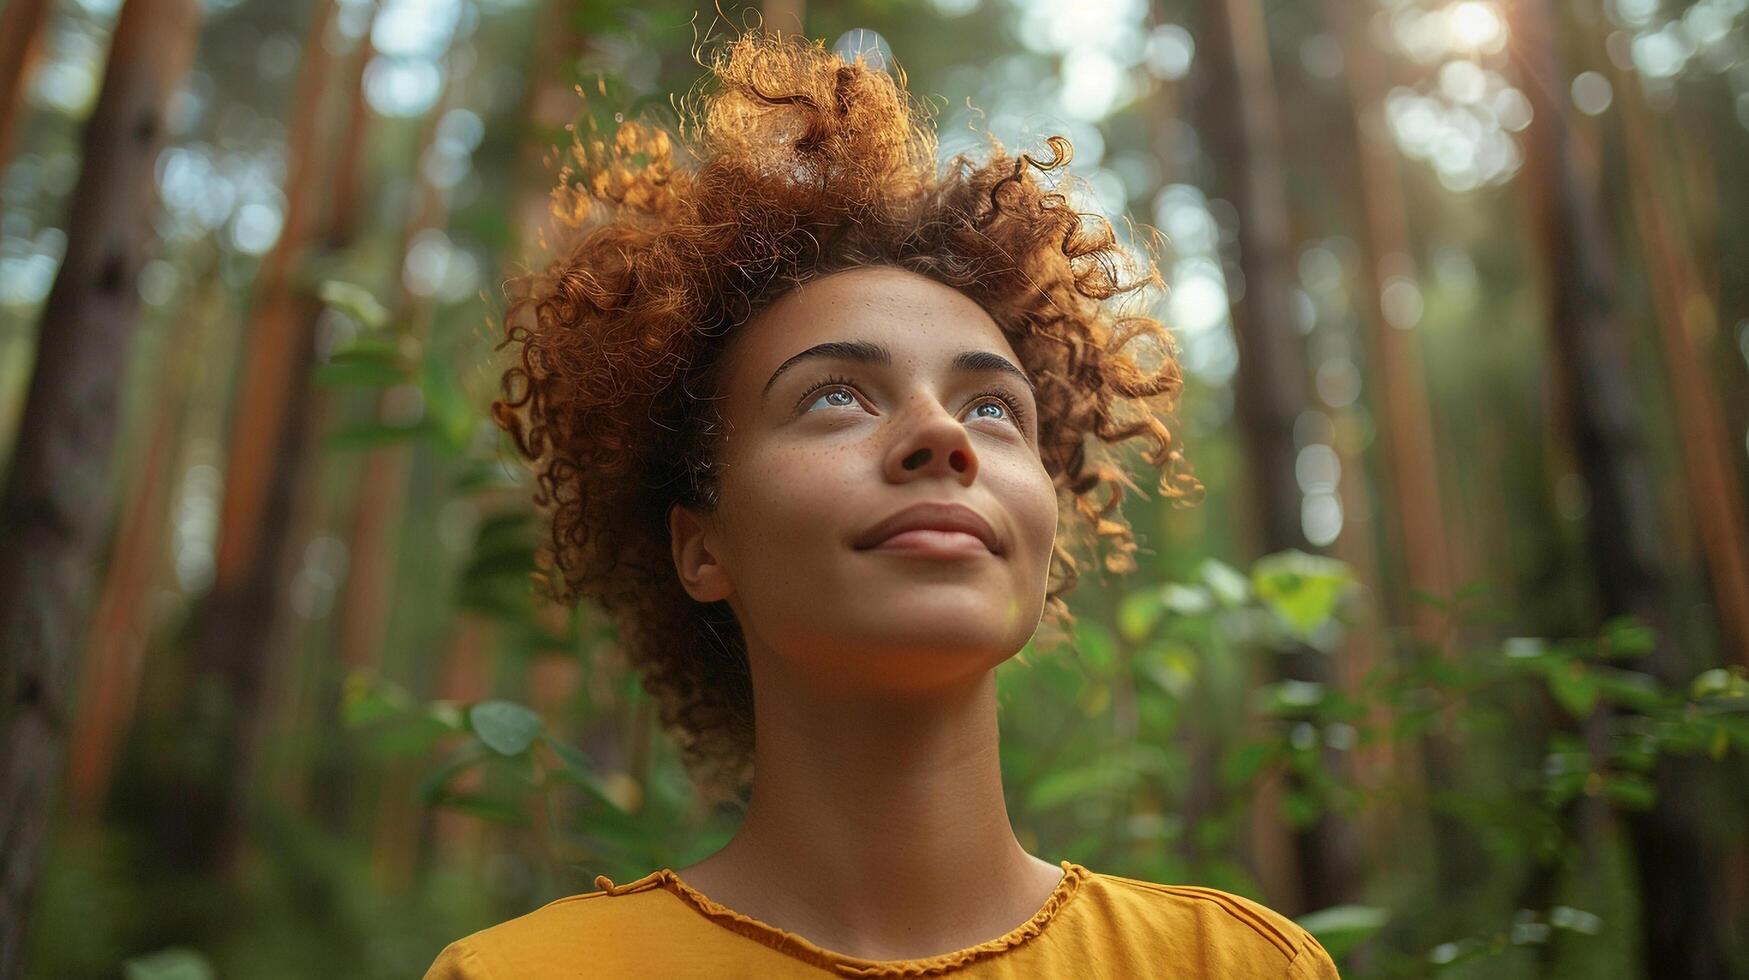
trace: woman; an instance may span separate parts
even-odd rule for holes
[[[1081,549],[1126,572],[1135,543],[1117,508],[1125,478],[1108,447],[1142,437],[1168,497],[1198,492],[1163,421],[1182,385],[1170,338],[1154,319],[1119,314],[1121,298],[1158,282],[1153,273],[1134,276],[1106,221],[1085,220],[1037,179],[1068,160],[1068,142],[1053,138],[1048,162],[1003,153],[937,170],[933,136],[892,76],[796,40],[749,34],[727,43],[710,65],[715,85],[682,106],[681,151],[665,132],[633,123],[576,147],[581,177],[567,171],[556,200],[576,231],[560,260],[527,280],[506,321],[521,354],[494,414],[535,467],[552,534],[542,553],[550,592],[563,602],[589,598],[606,608],[704,794],[747,801],[744,824],[728,845],[699,863],[573,896],[450,945],[428,978],[907,976],[1336,977],[1329,955],[1291,919],[1223,891],[1140,882],[1028,855],[1008,824],[1000,775],[994,671],[1048,621],[1062,624]]]

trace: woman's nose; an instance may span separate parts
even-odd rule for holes
[[[977,477],[978,459],[964,426],[936,406],[925,418],[914,423],[911,429],[889,451],[886,461],[887,477],[895,482],[903,482],[923,476],[946,476],[968,485]]]

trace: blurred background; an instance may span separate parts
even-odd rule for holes
[[[1354,977],[1749,977],[1749,548],[1744,471],[1749,448],[1749,2],[1740,0],[775,0],[759,5],[550,0],[8,0],[0,11],[0,552],[0,977],[416,977],[448,941],[561,896],[698,860],[729,838],[737,819],[699,804],[602,617],[538,602],[529,589],[538,525],[526,476],[486,416],[504,361],[494,347],[504,279],[548,258],[547,197],[573,130],[675,114],[669,97],[699,80],[698,38],[762,21],[901,68],[937,117],[943,159],[994,136],[1019,151],[1067,134],[1076,151],[1066,193],[1156,255],[1166,285],[1155,310],[1181,341],[1187,380],[1179,431],[1208,497],[1195,507],[1132,494],[1125,509],[1143,544],[1135,574],[1084,576],[1069,644],[1029,651],[998,669],[1010,814],[1027,849],[1117,875],[1230,889],[1297,917]]]

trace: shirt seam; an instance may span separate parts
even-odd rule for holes
[[[655,873],[663,889],[705,918],[735,934],[827,972],[846,977],[898,977],[933,976],[959,970],[976,961],[1001,956],[1041,937],[1082,889],[1093,873],[1069,860],[1059,862],[1066,874],[1048,901],[1034,917],[1002,936],[968,948],[930,957],[893,960],[869,960],[826,949],[801,936],[716,903],[668,871]]]
[[[1200,886],[1175,886],[1112,875],[1101,875],[1121,884],[1134,886],[1142,890],[1211,903],[1275,947],[1290,967],[1298,957],[1302,944],[1247,908],[1232,901],[1233,896]]]

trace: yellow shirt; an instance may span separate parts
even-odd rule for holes
[[[1175,980],[1340,980],[1330,956],[1310,934],[1286,917],[1249,900],[1210,888],[1164,885],[1098,873],[1064,859],[1064,876],[1042,908],[1028,921],[999,938],[950,953],[919,959],[877,961],[844,955],[711,901],[666,868],[621,886],[599,875],[598,891],[557,900],[533,912],[451,943],[430,968],[425,980],[557,980],[561,978],[745,978],[890,977],[951,975],[961,978],[1171,978]]]

